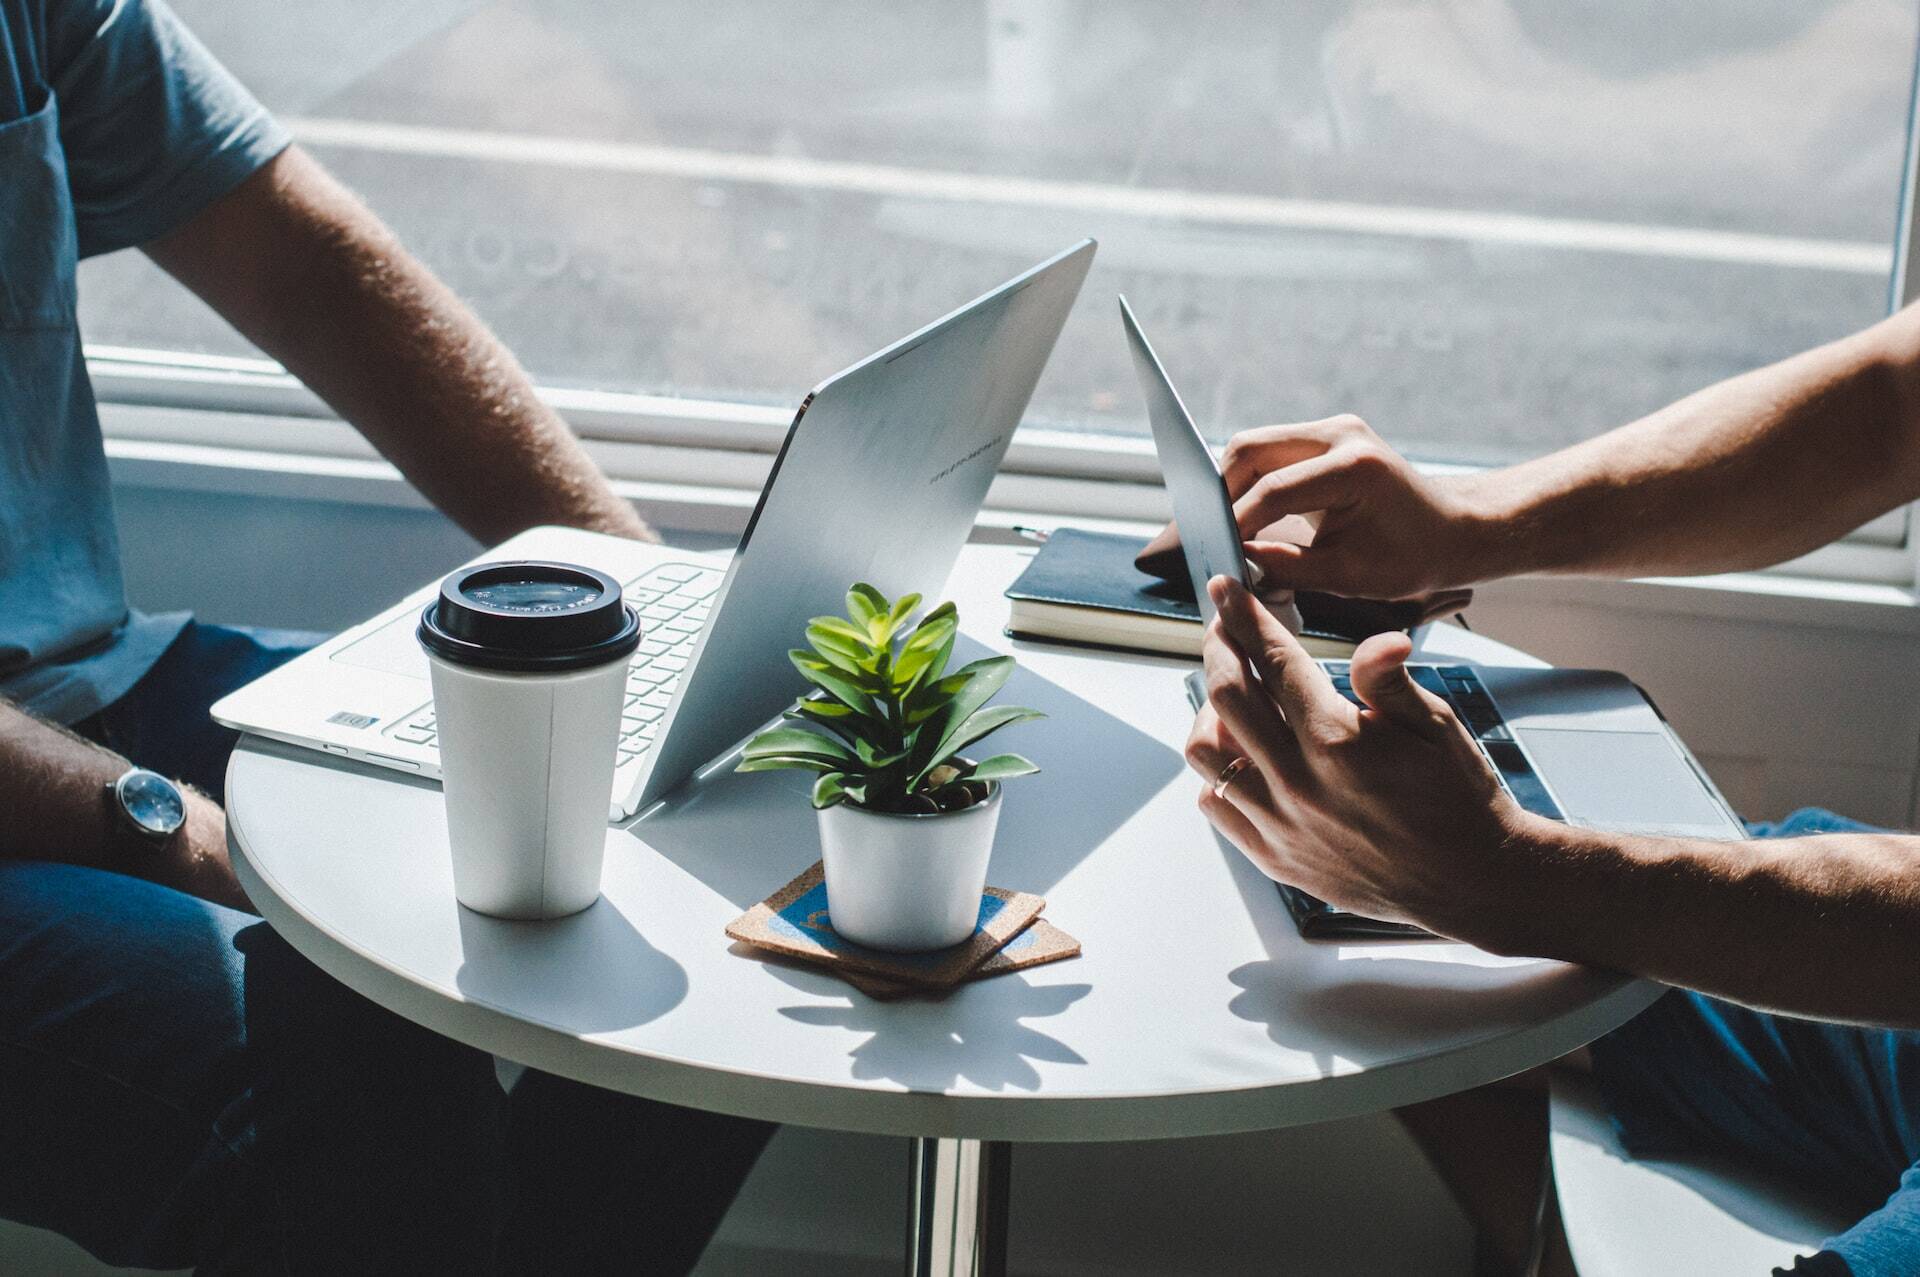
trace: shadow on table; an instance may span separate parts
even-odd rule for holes
[[[1489,968],[1472,963],[1372,954],[1361,957],[1303,944],[1301,953],[1242,965],[1228,975],[1241,992],[1230,1001],[1230,1010],[1242,1019],[1265,1024],[1276,1044],[1309,1051],[1328,1065],[1334,1054],[1347,1056],[1404,1045],[1410,1038],[1478,1037],[1529,1026],[1536,1018],[1547,986],[1561,987],[1582,975],[1558,964],[1538,963],[1525,970]]]
[[[1524,1028],[1536,1020],[1549,986],[1565,993],[1571,981],[1592,981],[1596,993],[1617,977],[1532,959],[1505,959],[1477,953],[1450,942],[1422,940],[1308,941],[1300,936],[1275,887],[1232,844],[1215,833],[1221,854],[1230,858],[1236,885],[1268,958],[1237,967],[1228,977],[1239,990],[1228,1006],[1239,1018],[1264,1025],[1275,1044],[1309,1053],[1323,1071],[1330,1071],[1338,1059],[1390,1049],[1417,1037],[1463,1040]]]
[[[1083,1057],[1057,1039],[1022,1022],[1058,1015],[1091,991],[1088,984],[1034,986],[1016,972],[980,982],[941,1000],[911,1000],[881,1003],[851,992],[845,1005],[806,1005],[781,1008],[780,1014],[797,1023],[847,1030],[869,1035],[850,1051],[855,1079],[892,1081],[915,1091],[943,1091],[963,1082],[987,1091],[1038,1090],[1041,1081],[1033,1061],[1084,1065]],[[841,991],[846,987],[824,975],[769,966],[767,970],[796,989],[810,993],[832,992],[822,984],[829,981]]]
[[[1022,666],[993,703],[1032,707],[1049,715],[1045,720],[1012,726],[990,737],[991,752],[1019,752],[1039,763],[1042,773],[1007,784],[989,880],[997,886],[1044,893],[1105,841],[1185,767],[1180,752]],[[742,775],[727,770],[689,787],[658,811],[628,827],[632,835],[682,867],[742,910],[761,900],[820,858],[816,823],[808,803],[811,774],[777,772]],[[955,666],[993,653],[977,642],[961,638],[952,657]]]
[[[468,1000],[497,1007],[540,1006],[542,1024],[574,1033],[599,1033],[629,1028],[652,1021],[680,1004],[689,988],[686,973],[678,962],[653,946],[604,895],[586,910],[566,918],[543,921],[517,921],[487,917],[457,905],[463,960],[455,981]]]

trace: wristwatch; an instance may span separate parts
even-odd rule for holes
[[[186,821],[186,806],[180,789],[161,774],[134,766],[106,786],[107,803],[122,827],[148,842],[159,845],[172,837]]]

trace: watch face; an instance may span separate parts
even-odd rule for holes
[[[123,810],[142,830],[156,837],[164,837],[174,832],[184,823],[185,813],[184,801],[177,787],[157,773],[142,770],[129,773],[117,784]]]

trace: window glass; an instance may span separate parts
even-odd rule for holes
[[[1103,241],[1096,268],[1036,398],[1031,420],[1073,429],[1140,433],[1145,423],[1112,298],[1126,291],[1205,430],[1217,437],[1248,424],[1357,411],[1415,455],[1478,462],[1528,455],[1609,428],[1700,386],[1857,328],[1883,313],[1914,42],[1914,7],[1891,0],[1320,0],[1177,5],[1158,0],[699,0],[695,2],[384,0],[174,0],[187,22],[550,383],[790,405],[819,379],[1087,233]],[[83,319],[92,342],[243,354],[244,344],[132,253],[84,268]]]

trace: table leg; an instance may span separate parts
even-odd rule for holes
[[[1011,1147],[1007,1142],[921,1138],[909,1141],[909,1201],[906,1270],[908,1277],[1006,1277]]]

